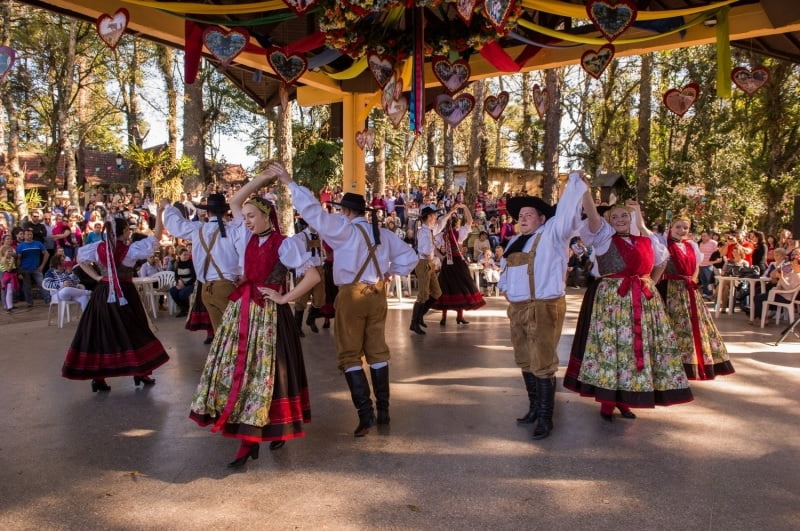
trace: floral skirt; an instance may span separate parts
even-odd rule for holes
[[[454,257],[453,264],[447,264],[444,259],[438,278],[442,294],[434,303],[433,308],[442,310],[449,309],[455,309],[470,310],[477,309],[485,305],[485,301],[474,281],[466,262],[462,259]]]
[[[253,442],[286,440],[304,435],[303,424],[310,422],[310,405],[308,387],[300,341],[289,305],[276,306],[269,301],[262,307],[251,301],[249,307],[249,324],[245,340],[240,353],[239,330],[242,307],[241,301],[234,301],[227,306],[222,322],[215,336],[191,406],[190,418],[202,426],[213,425],[212,431],[220,431],[223,435]]]
[[[622,279],[603,278],[598,281],[591,311],[585,346],[577,377],[575,375],[575,362],[571,359],[567,374],[572,376],[564,380],[564,387],[585,396],[594,396],[597,401],[642,408],[688,402],[693,399],[671,324],[666,314],[661,297],[649,279],[644,282],[654,295],[649,300],[642,296],[641,333],[644,367],[638,370],[634,349],[634,324],[631,292],[624,298],[616,293]]]
[[[685,281],[667,280],[666,297],[666,311],[673,325],[677,339],[677,345],[681,354],[687,377],[691,380],[713,379],[719,375],[727,375],[735,372],[723,340],[698,290],[695,292],[694,307],[696,318],[692,319],[692,303]]]
[[[190,331],[205,330],[212,330],[212,326],[210,318],[202,299],[202,285],[200,282],[196,282],[194,297],[194,302],[191,308],[185,324],[185,329]]]

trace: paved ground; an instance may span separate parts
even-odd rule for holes
[[[207,352],[201,332],[185,332],[179,319],[164,316],[155,323],[172,360],[156,373],[156,387],[136,390],[130,378],[109,380],[111,393],[91,394],[88,383],[62,380],[59,370],[76,322],[60,330],[46,324],[46,309],[40,301],[33,309],[0,316],[0,401],[4,404],[0,437],[0,529],[378,529],[800,529],[800,402],[800,351],[796,337],[774,348],[776,326],[763,332],[748,325],[741,314],[719,318],[738,373],[732,376],[693,385],[694,403],[640,412],[636,421],[602,422],[596,404],[558,386],[554,434],[544,441],[532,442],[529,428],[517,426],[513,419],[527,408],[521,378],[512,361],[504,303],[494,297],[484,309],[469,314],[470,325],[439,327],[437,315],[428,316],[429,334],[423,338],[407,331],[410,301],[390,303],[388,326],[392,350],[392,427],[355,440],[351,435],[357,421],[343,377],[336,371],[331,334],[326,331],[303,339],[310,382],[313,421],[304,437],[271,454],[267,449],[241,473],[226,469],[238,443],[202,430],[188,419],[188,406]],[[560,351],[564,367],[581,293],[573,290]]]

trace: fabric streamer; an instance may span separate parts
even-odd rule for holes
[[[520,4],[525,8],[576,19],[588,19],[585,5],[551,0],[521,0]],[[721,7],[729,5],[738,0],[724,0],[718,2],[703,6],[681,9],[642,11],[638,11],[637,16],[637,20],[655,20],[680,16],[688,16],[715,10]]]
[[[307,66],[308,70],[313,70],[326,65],[341,57],[342,54],[336,50],[328,48],[313,57],[308,58],[308,64]]]
[[[123,0],[125,3],[167,11],[172,11],[178,13],[188,13],[208,15],[209,14],[221,15],[244,14],[262,12],[267,12],[287,9],[286,4],[281,0],[269,0],[261,2],[257,2],[241,4],[215,4],[172,2],[165,2],[149,0]]]
[[[203,32],[204,28],[198,24],[187,20],[185,23],[185,47],[184,70],[184,76],[186,84],[193,84],[199,71],[200,61],[202,56],[203,40]]]
[[[425,58],[424,55],[424,16],[421,7],[414,7],[412,14],[413,40],[413,69],[411,87],[411,94],[409,108],[409,118],[410,130],[417,134],[421,134],[424,121],[425,108],[424,97],[425,92],[424,73]]]
[[[727,99],[731,97],[731,58],[728,14],[730,7],[724,7],[717,15],[716,35],[717,39],[716,43],[717,65],[717,78],[716,82],[717,90],[717,97]]]
[[[497,41],[488,41],[480,50],[480,55],[486,59],[491,64],[500,72],[518,72],[520,67],[499,44]]]

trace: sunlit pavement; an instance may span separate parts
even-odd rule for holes
[[[391,427],[353,439],[356,416],[343,377],[337,372],[331,330],[313,334],[305,327],[304,352],[311,390],[313,420],[305,436],[272,453],[263,445],[259,461],[249,461],[243,472],[226,469],[238,442],[211,434],[188,420],[188,406],[207,352],[203,332],[184,332],[182,320],[162,314],[155,324],[172,360],[154,374],[159,382],[150,389],[135,388],[131,378],[110,379],[111,393],[91,393],[89,383],[61,379],[60,368],[76,323],[48,327],[42,302],[29,312],[19,311],[0,320],[0,398],[3,410],[0,438],[0,529],[348,529],[371,528],[428,529],[800,529],[800,402],[800,347],[794,335],[777,347],[773,346],[780,327],[754,328],[741,313],[718,318],[738,373],[710,382],[695,383],[693,404],[638,411],[638,420],[615,419],[610,425],[600,418],[598,405],[560,387],[582,292],[572,289],[560,353],[562,365],[556,398],[555,430],[547,440],[531,441],[531,429],[513,421],[528,408],[522,380],[513,364],[504,301],[495,297],[481,310],[467,313],[468,325],[456,325],[452,312],[445,327],[439,327],[439,313],[428,314],[426,337],[408,332],[412,301],[389,300],[388,339],[393,352]]]

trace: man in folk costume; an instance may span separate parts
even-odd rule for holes
[[[553,419],[555,391],[555,375],[559,364],[557,349],[566,310],[565,287],[569,241],[577,229],[580,220],[582,196],[588,187],[578,173],[572,172],[557,210],[538,197],[523,196],[509,199],[507,206],[510,215],[518,221],[520,231],[508,243],[501,264],[502,272],[497,286],[510,303],[508,310],[515,361],[522,373],[529,399],[529,411],[516,421],[520,423],[536,423],[532,438],[537,439],[548,437],[553,427]]]
[[[198,282],[202,284],[201,296],[215,333],[219,326],[228,303],[228,297],[236,287],[236,283],[242,275],[242,267],[238,249],[244,248],[244,244],[233,235],[238,232],[231,229],[234,223],[240,224],[241,220],[225,223],[223,217],[230,210],[223,194],[209,194],[206,204],[197,205],[197,208],[207,210],[209,214],[209,222],[191,221],[185,219],[179,209],[173,206],[167,206],[163,214],[165,228],[175,237],[192,241],[192,259],[195,265]]]
[[[319,332],[316,322],[317,318],[322,316],[320,310],[325,303],[325,287],[323,265],[325,254],[321,240],[316,230],[310,227],[301,217],[296,223],[297,228],[304,227],[292,237],[299,239],[301,248],[305,248],[308,261],[316,268],[321,280],[309,291],[298,298],[295,302],[295,320],[301,337],[305,337],[302,331],[303,316],[307,304],[310,299],[311,303],[306,323],[315,334]],[[296,279],[296,284],[302,280],[302,276]]]
[[[353,434],[357,437],[365,436],[376,421],[368,380],[362,366],[362,355],[369,364],[376,401],[378,424],[389,424],[389,364],[390,352],[385,340],[385,324],[387,313],[385,283],[392,274],[407,275],[416,265],[418,260],[414,250],[389,230],[379,228],[375,216],[371,226],[365,217],[366,201],[361,194],[346,193],[338,204],[342,214],[328,214],[309,190],[296,184],[280,164],[271,164],[268,170],[290,187],[295,207],[310,226],[316,228],[322,238],[334,249],[336,256],[333,266],[334,283],[340,288],[335,303],[336,318],[334,325],[338,366],[344,373],[360,420]]]
[[[417,231],[417,249],[419,260],[415,269],[418,285],[418,296],[413,308],[410,330],[418,334],[426,334],[422,328],[426,326],[423,320],[425,314],[442,294],[436,270],[435,250],[434,237],[442,231],[447,219],[445,215],[437,222],[436,209],[426,206],[420,213],[421,226]]]

